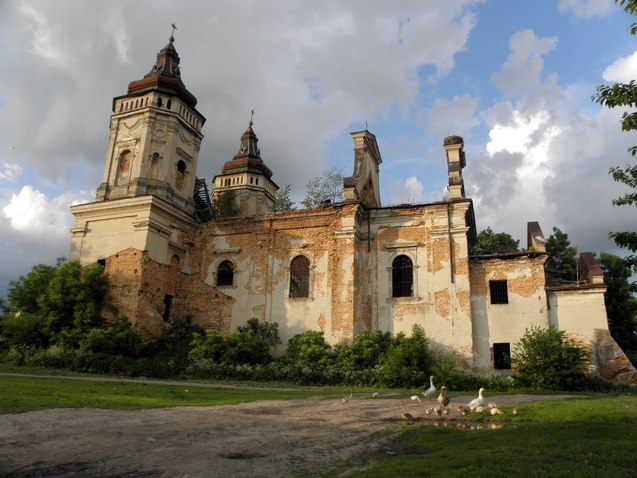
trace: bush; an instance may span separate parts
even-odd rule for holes
[[[121,317],[116,319],[104,327],[100,327],[91,329],[86,336],[80,339],[79,345],[82,352],[99,353],[134,357],[138,355],[142,347],[142,342],[141,337],[137,332],[133,330],[129,321],[126,317]]]
[[[379,364],[386,355],[392,344],[392,337],[390,332],[373,331],[364,331],[355,337],[351,348],[353,365],[355,369],[359,369],[372,368]]]
[[[166,364],[172,363],[168,369],[172,368],[176,373],[180,373],[185,370],[189,362],[189,356],[191,348],[191,344],[196,334],[201,335],[205,333],[203,328],[192,323],[192,319],[189,315],[184,318],[171,320],[168,327],[162,331],[162,334],[143,348],[141,356],[151,361]],[[166,367],[160,367],[165,371],[161,373],[165,375]]]
[[[516,377],[522,385],[538,388],[569,390],[581,385],[586,367],[586,352],[572,340],[565,337],[565,332],[552,327],[544,328],[535,326],[526,330],[519,343],[515,344],[512,360]]]
[[[30,366],[73,370],[73,365],[78,354],[77,351],[59,346],[54,345],[47,349],[38,350],[26,355],[24,359],[25,365]]]
[[[272,359],[270,348],[280,342],[277,323],[259,322],[258,318],[250,318],[245,326],[239,326],[230,336],[224,337],[216,331],[208,331],[204,334],[198,333],[193,334],[188,355],[190,360],[208,359],[217,362],[241,364],[268,364]]]
[[[326,365],[333,362],[332,347],[326,343],[323,331],[308,331],[294,336],[288,342],[288,346],[287,351],[281,360],[286,363],[296,364],[302,366],[307,366],[314,367],[318,365]]]
[[[432,364],[432,357],[428,347],[429,341],[425,334],[424,329],[419,325],[413,325],[412,334],[409,338],[402,333],[398,334],[393,341],[381,365],[379,380],[381,385],[391,387],[410,387],[421,386],[429,377]]]

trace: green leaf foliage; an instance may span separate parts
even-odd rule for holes
[[[491,228],[487,227],[478,234],[477,239],[471,247],[471,253],[474,255],[483,255],[498,254],[516,252],[519,250],[519,240],[514,240],[511,235],[504,233],[494,233]]]
[[[339,168],[333,167],[325,171],[321,176],[311,179],[307,184],[306,198],[301,203],[305,209],[309,209],[321,207],[325,204],[325,201],[337,202],[342,200],[343,194],[343,176],[342,172]]]
[[[313,365],[325,365],[332,362],[332,348],[325,340],[323,331],[307,331],[301,334],[298,334],[289,339],[287,351],[285,355],[285,361],[291,363]]]
[[[408,338],[403,332],[396,335],[383,360],[380,380],[382,385],[391,387],[404,386],[419,386],[423,384],[428,376],[433,362],[433,358],[429,350],[429,341],[425,334],[424,329],[419,325],[413,325],[412,334]]]
[[[83,337],[82,337],[79,342],[81,352],[100,353],[114,355],[129,356],[133,357],[138,355],[142,348],[142,342],[141,337],[138,332],[134,331],[127,317],[121,317],[114,320],[106,326],[93,328]]]
[[[637,131],[637,114],[634,110],[637,106],[637,84],[634,79],[626,83],[618,82],[611,85],[601,85],[596,88],[596,93],[591,99],[603,106],[610,108],[620,107],[628,109],[622,113],[621,127],[623,131]],[[637,206],[637,165],[628,164],[624,168],[616,167],[610,168],[609,172],[615,181],[625,184],[634,191],[613,200],[613,205],[619,206],[628,205]],[[632,254],[625,258],[629,267],[637,268],[637,231],[623,231],[621,232],[611,232],[609,235],[619,247],[628,249]],[[633,16],[637,16],[637,0],[615,0],[616,4],[628,14]],[[631,36],[637,34],[637,23],[632,23],[628,29]],[[637,153],[637,146],[632,146],[627,150],[634,157]]]
[[[278,191],[274,202],[272,208],[272,212],[277,213],[293,211],[295,210],[294,203],[290,198],[291,185],[287,184],[283,189]]]
[[[203,334],[198,332],[194,333],[190,345],[190,351],[188,355],[191,360],[197,360],[206,359],[221,363],[246,364],[268,364],[272,359],[270,351],[271,347],[281,342],[278,333],[278,323],[261,322],[256,318],[250,318],[245,326],[240,326],[229,335],[225,337],[215,331],[207,331]]]
[[[221,193],[213,199],[213,205],[212,205],[215,218],[219,219],[235,217],[239,215],[240,211],[236,199],[236,194],[234,190],[229,190]]]
[[[637,298],[633,295],[637,290],[637,284],[630,282],[632,271],[621,257],[602,252],[598,262],[604,273],[604,279],[607,285],[607,289],[605,293],[605,302],[608,319],[609,328],[613,337],[624,351],[630,351],[633,355],[637,355]]]
[[[545,269],[550,276],[559,282],[572,283],[577,280],[577,249],[571,245],[570,241],[567,234],[562,232],[559,228],[553,226],[553,234],[547,238],[546,246],[546,250],[549,255],[545,267]]]
[[[512,359],[515,373],[522,384],[537,388],[569,390],[577,386],[582,382],[586,368],[586,352],[576,343],[565,336],[565,332],[552,327],[544,328],[533,326],[525,332],[519,342],[515,344]]]
[[[39,347],[56,344],[77,348],[80,340],[89,330],[102,324],[101,312],[108,289],[108,279],[103,273],[103,267],[95,264],[83,269],[77,260],[66,262],[59,260],[56,266],[37,265],[32,268],[31,272],[10,283],[8,294],[8,313],[1,326],[11,343],[19,347]]]

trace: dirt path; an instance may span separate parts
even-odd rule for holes
[[[424,415],[425,408],[434,406],[434,401],[413,402],[408,398],[373,398],[368,394],[362,394],[345,403],[340,399],[317,399],[265,401],[228,406],[202,407],[185,407],[128,411],[92,409],[55,409],[16,414],[0,415],[0,477],[171,477],[271,477],[314,476],[317,470],[343,463],[362,452],[376,448],[382,444],[370,436],[376,431],[408,426],[401,416],[405,411],[420,419],[434,421]],[[569,398],[562,396],[510,395],[487,398],[503,405],[533,400]],[[452,413],[438,424],[456,426],[462,419],[454,408],[469,401],[464,397],[451,402]]]

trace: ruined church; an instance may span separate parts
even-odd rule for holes
[[[352,175],[344,179],[343,200],[314,209],[272,214],[278,187],[261,155],[252,121],[242,135],[237,133],[238,153],[224,163],[210,184],[196,175],[205,118],[197,108],[197,99],[183,83],[173,37],[158,54],[154,66],[144,77],[129,84],[126,93],[113,99],[109,141],[102,179],[93,202],[72,206],[75,222],[70,256],[85,264],[102,263],[111,283],[110,298],[118,316],[125,316],[146,336],[157,335],[171,318],[189,316],[202,327],[228,333],[254,316],[262,321],[277,322],[284,345],[294,335],[310,330],[323,331],[328,343],[350,343],[361,331],[411,332],[413,324],[421,325],[434,346],[456,353],[458,365],[468,369],[507,369],[512,346],[531,325],[555,326],[582,342],[591,352],[592,366],[607,378],[623,381],[634,380],[634,370],[609,334],[605,307],[603,274],[591,254],[581,254],[581,281],[573,284],[550,284],[545,273],[545,240],[538,222],[528,223],[527,250],[502,255],[470,256],[470,248],[476,236],[473,202],[465,194],[463,171],[467,162],[462,138],[453,135],[444,139],[440,156],[448,165],[448,200],[431,203],[383,207],[380,196],[379,173],[382,158],[375,136],[367,130],[352,133],[353,147]],[[238,214],[227,219],[212,216],[212,200],[230,191]]]

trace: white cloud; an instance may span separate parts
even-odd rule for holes
[[[443,138],[452,134],[461,136],[466,140],[471,130],[479,124],[479,120],[476,115],[476,111],[478,104],[478,98],[467,95],[453,97],[450,101],[442,98],[436,98],[427,114],[428,133],[433,136],[437,136]]]
[[[9,221],[10,228],[29,237],[31,241],[41,241],[46,242],[64,240],[69,237],[69,230],[75,221],[69,210],[70,206],[87,199],[75,193],[65,193],[52,199],[47,198],[43,193],[28,185],[23,187],[18,194],[13,194],[9,202],[2,209],[4,215]]]
[[[535,89],[541,85],[541,75],[544,64],[543,57],[557,46],[557,37],[537,37],[532,30],[524,29],[513,34],[510,40],[510,48],[511,52],[499,71],[492,76],[493,83],[507,96],[515,96],[526,93]]]
[[[613,0],[559,0],[558,9],[561,12],[571,12],[575,17],[582,18],[604,15],[610,12],[614,5]]]
[[[21,175],[22,171],[21,165],[3,160],[0,160],[0,180],[7,180],[12,181]]]
[[[161,8],[149,8],[146,2],[111,1],[106,4],[58,0],[54,2],[26,1],[6,6],[0,19],[0,29],[13,40],[3,55],[3,67],[13,74],[0,77],[0,89],[7,100],[0,118],[0,142],[8,139],[35,164],[39,176],[49,181],[70,181],[77,177],[76,168],[88,163],[102,165],[107,139],[107,120],[112,97],[125,94],[128,82],[143,77],[152,67],[157,51],[166,44],[171,31],[169,21],[176,21],[175,45],[180,54],[183,82],[199,98],[198,108],[207,117],[198,175],[211,178],[236,151],[251,110],[255,109],[255,129],[261,141],[263,159],[277,175],[276,182],[302,189],[308,179],[326,170],[325,143],[334,136],[349,133],[349,125],[386,117],[394,107],[406,110],[412,107],[419,92],[418,70],[426,65],[432,65],[438,76],[447,74],[454,65],[454,55],[463,50],[477,19],[472,8],[484,0],[408,1],[390,5],[380,0],[365,3],[329,1],[308,4],[291,1],[245,3],[232,1],[192,2],[189,8],[170,2],[161,3]],[[297,160],[300,150],[307,161],[302,164]],[[27,53],[19,45],[29,45]]]
[[[620,58],[607,67],[603,72],[603,77],[606,82],[628,82],[637,78],[637,50],[632,55]]]

